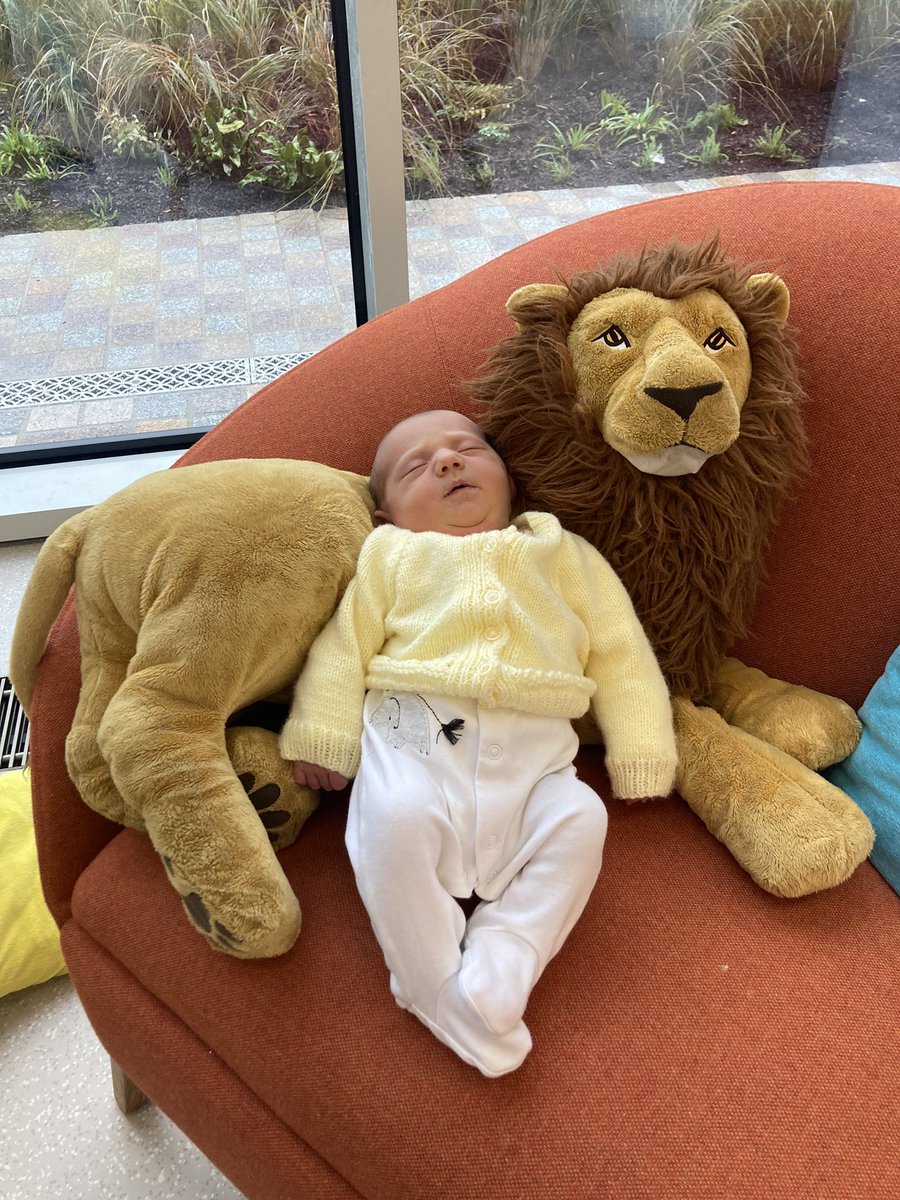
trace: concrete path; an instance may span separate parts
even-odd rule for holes
[[[355,327],[345,209],[302,211],[87,230],[15,235],[0,239],[0,446],[8,447],[214,424],[266,382]],[[552,190],[408,202],[410,294],[413,298],[452,281],[470,269],[538,235],[594,214],[672,194],[773,179],[852,179],[900,185],[900,162],[601,188]]]

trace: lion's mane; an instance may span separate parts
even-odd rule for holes
[[[707,695],[722,658],[746,629],[760,581],[768,534],[790,487],[805,472],[807,461],[793,338],[771,311],[764,295],[752,292],[746,281],[754,269],[725,257],[716,238],[690,247],[675,243],[615,259],[608,267],[580,274],[567,281],[567,296],[536,298],[520,313],[521,329],[496,347],[469,388],[481,410],[481,427],[506,461],[519,489],[520,506],[552,511],[566,527],[590,541],[610,561],[627,586],[673,692],[699,700]],[[752,358],[752,378],[737,440],[727,451],[708,460],[695,475],[667,478],[642,473],[605,442],[594,419],[576,402],[576,383],[566,342],[574,318],[589,301],[615,288],[637,288],[674,300],[701,288],[715,289],[732,307],[746,329]]]

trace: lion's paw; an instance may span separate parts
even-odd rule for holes
[[[277,734],[257,727],[237,726],[225,731],[230,760],[240,782],[257,812],[276,851],[283,849],[294,841],[302,826],[317,806],[319,794],[297,784],[293,776],[292,764],[280,757]]]
[[[249,771],[241,773],[238,777],[266,830],[270,841],[277,850],[290,843],[296,835],[296,830],[291,837],[287,836],[292,819],[292,814],[287,807],[275,807],[282,798],[282,788],[276,783],[272,782],[258,786],[255,774]]]
[[[787,754],[813,771],[819,771],[847,757],[858,744],[862,726],[852,708],[841,699],[767,676],[760,670],[747,666],[736,659],[726,658],[722,664],[709,700],[712,707],[730,724]]]
[[[232,926],[241,927],[242,915],[239,907],[231,906],[235,919],[230,921],[222,912],[217,913],[209,896],[205,897],[187,882],[172,859],[166,855],[161,855],[170,882],[178,893],[185,911],[192,925],[203,937],[212,949],[239,958],[257,958],[274,957],[284,953],[293,945],[300,931],[301,919],[299,904],[289,886],[281,906],[273,896],[273,906],[264,923],[252,918],[248,923],[243,913],[245,928],[243,936],[233,931]]]
[[[229,954],[240,956],[241,939],[235,935],[225,926],[214,918],[200,895],[194,891],[183,890],[183,885],[179,886],[178,876],[173,861],[167,856],[162,856],[162,860],[172,883],[180,895],[185,910],[191,922],[213,948]]]

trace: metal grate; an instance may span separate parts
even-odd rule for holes
[[[71,402],[188,391],[245,384],[261,384],[272,381],[308,357],[311,353],[220,360],[190,364],[129,370],[99,372],[31,380],[18,380],[0,383],[0,408],[15,408]]]
[[[23,767],[27,764],[30,735],[30,724],[20,703],[14,693],[11,681],[7,676],[0,676],[0,771]]]

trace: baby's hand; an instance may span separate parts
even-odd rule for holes
[[[347,786],[349,780],[343,775],[316,764],[296,760],[293,764],[293,773],[296,782],[302,786],[328,791],[340,790]]]

